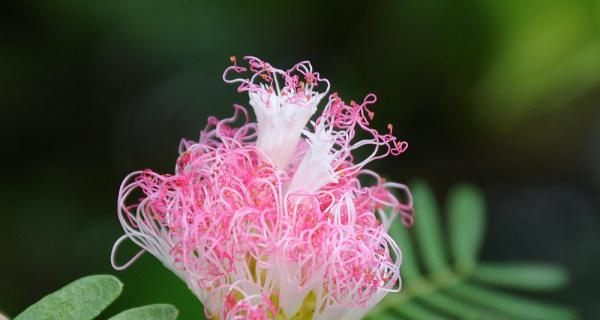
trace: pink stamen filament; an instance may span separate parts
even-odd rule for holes
[[[115,251],[126,237],[155,256],[187,283],[205,305],[206,316],[221,319],[272,319],[282,314],[292,317],[311,292],[315,297],[315,315],[325,319],[345,309],[349,319],[360,315],[352,310],[374,305],[387,293],[399,291],[401,285],[399,268],[402,260],[400,249],[386,231],[397,215],[406,225],[412,224],[412,199],[405,185],[382,180],[377,174],[363,168],[372,161],[404,152],[407,144],[393,136],[391,124],[384,135],[369,126],[375,114],[368,108],[378,100],[371,93],[360,103],[352,102],[348,105],[335,93],[331,94],[321,115],[305,127],[321,98],[329,91],[329,81],[313,70],[309,61],[300,62],[287,71],[277,69],[255,57],[243,57],[249,67],[239,66],[236,57],[230,57],[232,64],[223,74],[224,82],[238,84],[238,92],[248,92],[259,122],[252,123],[247,109],[234,104],[234,116],[221,120],[210,116],[197,142],[182,139],[174,175],[162,175],[149,170],[134,172],[125,178],[119,192],[118,213],[126,235],[116,242],[111,260],[116,270],[129,266],[141,253],[122,266],[116,264]],[[357,148],[372,148],[367,158],[357,161],[352,154]],[[361,174],[375,179],[375,186],[362,186],[359,181]],[[354,141],[358,127],[370,137]],[[238,74],[251,72],[250,78],[229,78],[230,74]],[[276,137],[288,131],[295,132],[276,143]],[[401,191],[405,201],[395,196],[390,189]]]

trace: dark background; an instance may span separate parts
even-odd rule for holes
[[[111,310],[157,302],[171,302],[181,309],[181,320],[197,318],[201,305],[180,282],[149,255],[125,272],[112,271],[109,261],[110,247],[122,232],[115,214],[118,186],[129,171],[150,167],[164,173],[172,171],[180,137],[196,138],[208,115],[229,116],[233,102],[247,104],[247,98],[220,80],[230,55],[255,55],[283,68],[308,58],[345,98],[358,100],[371,91],[378,95],[375,123],[381,129],[391,121],[397,134],[409,142],[408,152],[397,158],[388,158],[371,166],[390,179],[405,182],[421,176],[431,183],[441,201],[450,186],[463,181],[473,182],[484,190],[490,214],[483,258],[489,261],[548,261],[566,266],[571,271],[571,286],[545,299],[576,307],[585,319],[599,311],[600,253],[600,0],[539,1],[469,0],[375,1],[328,3],[318,1],[209,3],[188,0],[160,1],[15,1],[0,4],[0,227],[0,310],[13,316],[44,295],[81,276],[96,273],[114,273],[125,282],[124,293]],[[134,246],[121,252],[124,260]]]

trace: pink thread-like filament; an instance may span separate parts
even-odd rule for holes
[[[401,290],[400,268],[402,258],[400,249],[386,231],[397,215],[407,227],[413,223],[412,199],[407,186],[393,182],[387,182],[374,172],[363,168],[372,161],[405,152],[407,144],[393,136],[391,124],[383,135],[369,126],[374,114],[369,108],[378,99],[371,93],[361,103],[346,104],[335,92],[329,96],[321,114],[308,124],[301,123],[301,137],[290,136],[292,153],[274,162],[272,153],[278,148],[265,150],[256,140],[269,141],[260,123],[251,122],[248,111],[240,105],[234,105],[235,115],[225,119],[209,118],[197,141],[182,140],[174,174],[159,174],[150,170],[136,171],[125,178],[119,192],[118,215],[126,234],[115,243],[111,261],[116,270],[126,268],[140,256],[143,251],[122,266],[116,263],[116,250],[126,237],[155,256],[186,282],[204,304],[206,316],[221,319],[273,319],[280,313],[290,316],[298,309],[311,291],[315,296],[314,319],[338,317],[353,319],[388,293]],[[248,67],[239,66],[233,56],[231,65],[223,74],[224,82],[238,84],[237,91],[254,95],[262,108],[282,108],[277,117],[296,116],[296,110],[314,107],[331,85],[307,61],[300,62],[288,70],[277,69],[255,57],[245,57]],[[360,148],[371,148],[364,159],[356,160],[352,152]],[[376,182],[371,186],[363,186],[358,177],[367,177]],[[356,141],[359,129],[368,137]],[[251,74],[249,78],[233,78],[247,72]],[[405,200],[395,196],[391,189],[399,191]],[[269,104],[277,100],[278,106]]]

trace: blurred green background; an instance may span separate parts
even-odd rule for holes
[[[375,122],[380,129],[391,121],[397,134],[409,142],[408,152],[397,158],[389,158],[370,166],[392,180],[407,181],[419,176],[428,180],[439,197],[458,181],[469,181],[482,188],[489,206],[489,223],[483,255],[486,260],[540,260],[562,264],[572,272],[571,285],[550,300],[576,307],[585,319],[600,313],[600,274],[600,28],[600,0],[524,1],[425,0],[327,3],[318,1],[264,2],[138,1],[14,0],[0,3],[0,143],[2,172],[0,186],[0,310],[13,316],[44,295],[77,278],[91,273],[112,273],[124,280],[125,292],[109,312],[155,302],[171,302],[181,310],[181,319],[197,319],[202,307],[179,280],[148,255],[125,272],[112,271],[109,261],[110,248],[121,232],[115,210],[120,180],[132,170],[148,168],[171,173],[180,137],[196,138],[208,115],[229,116],[232,102],[246,103],[248,99],[220,80],[230,55],[255,55],[283,68],[308,58],[346,99],[360,99],[370,91],[378,94]],[[133,246],[120,252],[122,261],[135,251]]]

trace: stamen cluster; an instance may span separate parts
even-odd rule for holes
[[[388,292],[400,291],[401,250],[386,232],[395,217],[400,216],[405,225],[412,225],[412,199],[405,185],[384,181],[374,172],[363,168],[371,161],[404,152],[408,144],[393,136],[391,125],[383,135],[369,126],[374,114],[369,108],[377,99],[372,93],[361,102],[345,103],[336,93],[330,94],[321,113],[311,121],[321,101],[328,93],[330,85],[306,60],[287,70],[278,69],[255,57],[245,57],[248,67],[239,66],[234,57],[223,75],[225,82],[238,84],[237,92],[246,92],[257,121],[251,123],[249,113],[241,105],[234,105],[235,115],[225,119],[209,118],[197,141],[182,140],[174,174],[159,174],[149,170],[135,172],[126,177],[119,191],[118,214],[126,234],[115,244],[115,250],[126,237],[159,259],[185,282],[204,304],[207,317],[219,319],[289,319],[310,313],[313,319],[359,319]],[[360,147],[369,150],[364,158],[356,159],[352,153]],[[369,187],[362,184],[366,179],[374,182]],[[391,192],[392,188],[402,193],[397,197]]]

